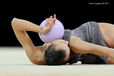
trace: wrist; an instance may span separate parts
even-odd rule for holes
[[[45,33],[49,32],[50,28],[49,30],[49,27],[45,27],[43,28],[42,29],[42,34],[46,34]]]

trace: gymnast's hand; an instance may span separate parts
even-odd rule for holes
[[[51,15],[50,17],[46,19],[47,22],[44,28],[42,29],[44,30],[44,34],[49,32],[54,25],[55,25],[56,19],[56,14],[54,14],[54,19]]]

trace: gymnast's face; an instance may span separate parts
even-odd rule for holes
[[[56,40],[51,43],[47,44],[49,45],[53,44],[57,45],[55,47],[56,50],[59,50],[63,49],[66,53],[65,61],[67,61],[69,59],[70,49],[68,46],[68,41],[67,41],[60,39],[58,40]]]

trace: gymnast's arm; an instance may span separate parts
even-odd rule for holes
[[[35,60],[36,57],[32,57],[35,55],[36,51],[36,48],[38,51],[38,48],[40,52],[41,51],[41,47],[40,46],[38,47],[35,46],[29,36],[26,32],[26,31],[30,31],[35,32],[44,33],[49,31],[53,25],[50,25],[48,28],[48,24],[47,22],[46,28],[43,28],[37,25],[25,20],[14,18],[11,23],[12,25],[12,27],[17,38],[25,50],[27,55],[31,62],[36,63]],[[52,17],[53,16],[49,17],[52,18]]]
[[[71,34],[70,39],[70,47],[74,52],[79,53],[86,53],[84,54],[89,53],[94,54],[102,56],[106,56],[114,60],[114,49],[102,46],[90,43],[86,42],[75,36],[72,36]]]

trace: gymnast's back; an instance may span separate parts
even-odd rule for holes
[[[92,22],[87,22],[76,28],[72,30],[68,29],[65,30],[63,39],[70,42],[70,36],[72,35],[80,38],[81,40],[91,43],[98,45],[104,46],[108,47],[105,41],[104,40],[104,39],[101,33],[97,22],[91,21]],[[78,62],[76,61],[81,61],[83,65],[84,64],[106,64],[109,62],[106,61],[107,57],[105,56],[100,56],[92,54],[87,53],[89,54],[84,54],[74,53],[70,48],[70,54],[71,58],[70,59],[67,63],[72,64]]]

